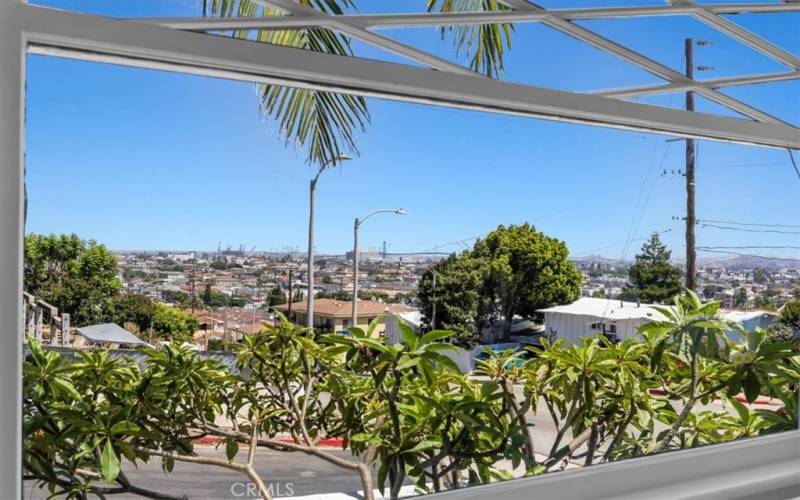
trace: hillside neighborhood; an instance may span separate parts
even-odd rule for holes
[[[240,249],[211,252],[117,252],[113,253],[122,295],[141,298],[179,311],[193,318],[194,330],[184,339],[200,350],[221,349],[225,343],[238,342],[246,335],[257,334],[267,324],[276,324],[277,311],[299,326],[308,324],[306,313],[308,288],[305,256],[289,253],[246,252],[243,244]],[[630,263],[599,258],[578,258],[574,262],[581,275],[580,298],[574,301],[540,308],[533,317],[514,317],[511,338],[502,339],[501,323],[484,324],[471,344],[491,344],[505,341],[505,346],[540,345],[539,338],[563,338],[575,343],[581,338],[601,334],[615,341],[635,336],[641,324],[663,318],[651,305],[630,294]],[[758,327],[768,328],[779,315],[782,306],[800,296],[800,262],[761,260],[753,268],[735,258],[710,262],[700,267],[698,274],[700,293],[703,299],[721,302],[723,318],[740,324],[748,330]],[[416,294],[421,278],[444,259],[437,255],[396,256],[378,252],[363,252],[359,278],[361,285],[358,326],[365,329],[377,317],[394,316],[418,331],[424,331],[427,323]],[[353,277],[351,255],[320,256],[316,264],[314,327],[322,332],[343,332],[353,325],[351,319]],[[153,343],[164,336],[154,333],[152,328],[141,330],[134,321],[120,324],[146,342]],[[77,331],[67,337],[79,345],[96,345]],[[733,341],[739,338],[731,332]]]

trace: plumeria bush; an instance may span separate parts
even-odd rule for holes
[[[82,498],[127,492],[153,498],[172,498],[131,482],[121,464],[158,460],[167,473],[180,461],[224,467],[246,475],[265,499],[272,495],[253,465],[259,449],[303,453],[359,476],[367,499],[376,487],[395,499],[404,484],[414,483],[419,491],[439,491],[562,468],[567,462],[593,464],[796,428],[800,358],[795,345],[765,342],[766,331],[738,332],[747,341],[733,345],[725,333],[737,327],[717,319],[718,304],[702,302],[690,291],[659,311],[664,319],[641,327],[641,338],[614,343],[598,336],[570,346],[561,341],[547,342],[523,361],[521,352],[489,353],[470,376],[462,374],[445,354],[453,349],[450,331],[432,331],[419,336],[403,325],[404,342],[392,345],[375,335],[375,323],[366,331],[353,327],[348,335],[323,335],[290,324],[285,318],[235,346],[236,371],[189,349],[171,346],[143,350],[144,360],[119,359],[102,350],[79,352],[77,360],[43,348],[31,338],[24,365],[24,466],[26,475],[59,497]],[[537,449],[531,434],[533,412],[551,417],[556,430],[554,442],[545,449]],[[194,449],[194,439],[214,435],[227,456],[223,459]],[[326,438],[339,438],[352,455],[349,459],[319,445]],[[760,410],[744,403],[770,397],[776,405]],[[709,410],[707,404],[716,399],[724,400],[727,411]]]

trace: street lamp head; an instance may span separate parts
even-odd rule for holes
[[[399,208],[394,210],[394,213],[400,215],[410,215],[410,213],[405,210],[401,208]]]

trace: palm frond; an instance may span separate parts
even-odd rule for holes
[[[261,113],[278,124],[280,136],[288,143],[307,150],[306,159],[308,163],[320,165],[327,164],[346,152],[357,153],[356,138],[357,131],[364,131],[370,119],[366,101],[363,97],[272,85],[260,85]],[[327,29],[299,30],[234,30],[229,35],[236,38],[342,56],[353,55],[349,38]],[[203,15],[226,17],[280,16],[284,13],[278,9],[266,7],[256,0],[204,0]],[[355,7],[351,0],[295,0],[300,4],[334,15],[341,15],[346,7]]]
[[[497,78],[504,70],[503,61],[506,49],[511,49],[511,35],[514,29],[513,24],[508,23],[492,24],[449,26],[442,26],[440,30],[443,38],[448,34],[452,36],[458,54],[464,53],[470,60],[470,68],[491,78]],[[437,11],[442,12],[492,12],[509,10],[506,6],[495,0],[428,0],[427,7],[429,12]]]

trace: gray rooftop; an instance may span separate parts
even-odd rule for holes
[[[147,345],[145,342],[123,328],[113,323],[107,323],[77,328],[77,332],[89,341],[96,343],[116,344],[137,345]]]

